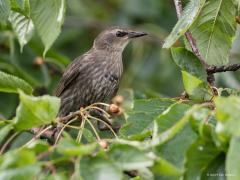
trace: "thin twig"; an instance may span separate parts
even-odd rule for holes
[[[110,105],[106,103],[96,102],[98,103],[94,103],[90,105],[90,107],[100,105],[104,106],[109,107]]]
[[[67,125],[72,123],[73,122],[77,120],[78,119],[73,119],[71,120],[64,125],[58,134],[56,139],[55,142],[55,146],[56,144],[60,138],[61,135],[63,131],[67,126]]]
[[[91,109],[89,110],[94,109],[99,110],[101,112],[107,117],[111,117],[109,116],[111,115],[104,110],[98,107],[94,106],[89,106],[84,109],[85,110]]]
[[[17,132],[15,133],[5,142],[0,151],[0,155],[3,153],[9,144],[19,133],[20,132]]]
[[[78,110],[78,111],[70,113],[69,115],[63,117],[59,117],[55,120],[58,122],[64,122],[62,123],[67,122],[69,121],[69,120],[74,118],[78,116],[80,114],[80,110]]]
[[[207,70],[208,74],[212,74],[221,72],[232,71],[236,71],[240,69],[240,64],[231,64],[233,65],[219,66],[220,67],[215,66],[211,66],[207,68]]]
[[[83,113],[84,112],[80,111],[80,114],[82,118],[82,120],[79,131],[77,137],[76,141],[79,143],[81,142],[81,140],[83,133],[83,129],[85,125],[86,119],[86,118]]]
[[[103,115],[103,116],[108,119],[110,116],[110,114],[103,109],[99,107],[97,107],[98,105],[107,107],[111,106],[108,104],[99,102],[90,105],[84,108],[80,108],[80,110],[73,112],[66,116],[62,117],[57,117],[55,123],[56,121],[56,124],[63,126],[60,131],[57,135],[57,137],[53,136],[54,135],[49,136],[49,135],[45,137],[48,137],[51,141],[53,137],[53,141],[55,145],[56,144],[65,128],[69,127],[70,128],[78,129],[79,131],[77,138],[77,141],[80,141],[82,136],[83,131],[83,127],[85,123],[86,122],[81,123],[81,125],[80,127],[68,125],[71,123],[75,121],[76,119],[74,118],[78,117],[85,118],[85,119],[90,125],[93,129],[93,130],[96,135],[98,140],[100,140],[100,138],[91,122],[87,119],[89,116],[94,119],[100,121],[105,122],[100,119],[92,117],[94,116],[90,116],[90,113],[91,110],[97,110],[104,114]],[[38,130],[34,129],[31,130],[32,133],[37,134],[35,138],[35,139],[46,134],[48,132],[49,128],[47,128],[40,132],[40,134]],[[52,133],[53,135],[56,131],[56,129],[54,129],[53,128]],[[107,125],[112,132],[114,132],[112,128],[111,127]],[[87,115],[86,115],[83,113],[87,113]],[[117,137],[115,133],[114,136],[116,136]]]
[[[70,128],[79,130],[81,128],[78,126],[68,125],[70,124],[67,125],[64,123],[60,123],[60,122],[58,123],[64,126],[65,124],[66,126],[66,128]]]
[[[92,116],[89,116],[89,118],[91,118],[101,122],[105,124],[113,134],[117,139],[119,137],[117,135],[109,124],[103,120],[100,119]]]
[[[182,11],[183,7],[182,9],[182,4],[181,0],[174,0],[174,2],[175,6],[178,19],[181,17]]]
[[[52,128],[52,125],[51,125],[47,127],[41,131],[29,141],[22,147],[25,147],[29,145],[43,134],[47,131]]]
[[[85,119],[89,124],[94,132],[98,140],[102,140],[101,139],[97,132],[95,128],[89,119],[83,114],[82,114]]]
[[[87,123],[88,122],[96,136],[97,140],[100,141],[101,139],[97,132],[95,128],[89,119],[86,119]]]

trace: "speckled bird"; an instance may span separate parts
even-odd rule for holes
[[[121,28],[110,28],[100,33],[94,41],[92,48],[87,52],[81,56],[75,59],[66,69],[58,85],[56,90],[55,95],[61,98],[61,106],[58,115],[60,117],[66,116],[70,113],[80,109],[80,107],[85,107],[93,103],[100,102],[109,103],[116,94],[118,90],[120,81],[122,74],[123,70],[122,57],[122,53],[124,49],[130,40],[139,37],[147,35],[143,32],[139,32]]]

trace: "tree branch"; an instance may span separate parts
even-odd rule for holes
[[[210,66],[207,68],[207,72],[209,75],[212,74],[221,72],[232,71],[236,71],[240,69],[240,64],[231,64],[233,65],[223,66],[218,66],[220,67],[214,66]]]

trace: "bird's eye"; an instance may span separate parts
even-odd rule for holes
[[[122,31],[117,31],[116,34],[117,37],[123,37],[129,33]]]

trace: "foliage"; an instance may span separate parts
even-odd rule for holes
[[[195,0],[187,1],[182,15],[165,41],[164,48],[171,48],[172,62],[168,51],[160,49],[159,43],[174,22],[175,11],[173,7],[173,2],[127,0],[118,1],[112,0],[98,2],[91,0],[84,1],[70,0],[66,2],[62,0],[0,0],[0,93],[0,172],[0,179],[82,179],[86,180],[107,179],[130,179],[145,180],[158,179],[169,180],[182,179],[186,180],[203,179],[219,179],[236,180],[240,179],[240,160],[239,156],[240,144],[239,124],[240,92],[232,87],[240,87],[238,74],[227,74],[217,76],[217,87],[213,87],[208,80],[209,75],[205,66],[193,50],[184,35],[187,32],[191,32],[199,52],[207,64],[216,66],[239,60],[239,39],[237,35],[235,16],[239,15],[239,0]],[[101,132],[96,129],[97,122],[102,120],[90,116],[89,109],[96,108],[97,103],[78,110],[76,115],[82,117],[82,121],[72,117],[68,123],[58,121],[57,115],[60,104],[60,99],[50,95],[54,88],[64,68],[70,61],[67,57],[74,57],[90,47],[89,40],[96,36],[98,29],[112,23],[132,25],[150,32],[154,36],[136,43],[126,50],[124,59],[134,58],[134,63],[124,60],[125,74],[122,80],[122,87],[119,93],[124,97],[124,102],[118,106],[124,112],[115,116],[114,121],[123,125],[118,133],[109,131]],[[38,137],[51,130],[54,126],[59,126],[62,137],[58,136],[56,140]],[[182,86],[187,95],[174,98],[169,98],[180,94]],[[237,52],[238,58],[233,58],[232,52]],[[183,46],[173,48],[174,44]],[[104,111],[105,115],[109,118],[109,113]],[[77,17],[85,17],[82,19],[74,19]],[[184,41],[178,41],[182,36]],[[37,133],[33,134],[37,128]]]

